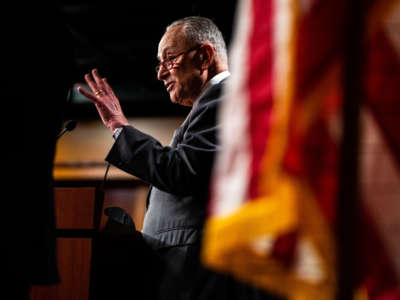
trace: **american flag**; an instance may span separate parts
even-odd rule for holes
[[[231,76],[225,91],[226,100],[220,112],[222,150],[217,158],[212,178],[210,203],[203,248],[203,261],[208,267],[231,274],[260,288],[275,292],[291,299],[334,299],[338,295],[340,271],[339,240],[336,230],[341,217],[338,210],[341,175],[344,128],[343,111],[345,102],[350,101],[346,95],[347,74],[350,62],[346,57],[350,4],[345,0],[240,0],[238,4],[233,42],[230,51]],[[360,120],[357,178],[353,181],[359,185],[357,201],[361,210],[348,226],[353,226],[355,259],[348,267],[355,276],[351,292],[355,299],[400,299],[400,132],[400,49],[400,1],[369,1],[362,2],[362,32],[360,54],[362,69],[357,79],[362,96],[355,120]]]

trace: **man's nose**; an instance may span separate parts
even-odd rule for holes
[[[169,74],[169,70],[166,68],[165,68],[163,64],[161,64],[159,69],[157,73],[157,76],[158,80],[162,81],[166,79],[167,78]]]

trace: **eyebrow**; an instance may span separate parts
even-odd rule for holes
[[[166,56],[168,52],[171,47],[168,46],[164,48],[162,52],[162,56],[161,54],[162,57],[163,55]],[[161,58],[158,54],[157,57],[158,61],[161,61]]]

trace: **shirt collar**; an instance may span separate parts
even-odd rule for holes
[[[230,76],[230,72],[228,71],[224,71],[219,73],[210,79],[205,86],[204,89],[201,94],[199,98],[200,98],[202,94],[203,96],[207,90],[211,87],[219,83],[226,78]],[[197,101],[195,101],[192,108],[196,105]]]
[[[209,88],[210,87],[219,83],[230,75],[230,72],[228,71],[224,71],[220,73],[219,73],[210,79],[208,83],[206,84],[205,89]]]

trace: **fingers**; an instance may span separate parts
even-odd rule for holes
[[[105,88],[104,83],[102,78],[100,76],[97,69],[93,69],[92,71],[92,75],[95,81],[97,86],[97,90],[103,90],[104,92]]]
[[[108,83],[106,78],[104,78],[102,79],[103,83],[104,89],[106,92],[106,93],[115,98],[116,98],[116,97],[111,87]]]
[[[94,82],[90,75],[91,74],[87,74],[84,76],[85,80],[92,91],[94,94],[98,89],[96,83]],[[86,96],[87,95],[83,94],[84,95]]]
[[[94,93],[97,95],[96,92],[101,91],[105,92],[105,89],[103,81],[99,75],[97,69],[93,69],[92,72],[92,76],[89,74],[85,74],[84,79],[85,77],[85,80],[92,91]]]
[[[81,94],[96,104],[97,103],[99,103],[99,99],[93,94],[87,91],[80,87],[77,88],[77,89],[80,94]]]
[[[99,74],[97,69],[93,69],[91,74],[85,74],[84,78],[90,88],[92,93],[83,89],[80,87],[78,88],[78,92],[96,104],[100,104],[105,98],[116,101],[117,99],[111,87],[107,82],[106,78],[101,78]],[[103,97],[107,95],[109,97]]]

